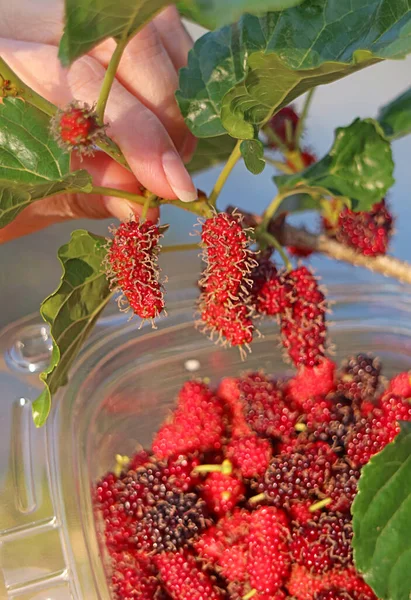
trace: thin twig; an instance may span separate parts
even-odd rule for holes
[[[351,264],[356,266],[360,266],[372,271],[395,279],[405,283],[411,283],[411,264],[388,255],[373,257],[365,256],[355,251],[354,249],[340,243],[324,234],[316,235],[303,229],[300,229],[284,223],[276,237],[281,244],[287,246],[295,246],[312,250],[312,251],[321,253],[331,258]]]

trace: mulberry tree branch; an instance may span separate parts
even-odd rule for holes
[[[373,257],[365,256],[356,252],[353,248],[340,243],[324,234],[315,234],[304,229],[292,226],[285,222],[285,214],[281,214],[269,224],[268,230],[282,246],[294,246],[320,253],[336,260],[363,267],[369,270],[411,285],[411,264],[388,255]],[[243,211],[239,211],[243,214],[245,226],[256,228],[262,224],[262,216]],[[234,207],[227,207],[228,212],[232,211]]]
[[[283,246],[295,246],[305,248],[325,255],[336,260],[342,261],[357,266],[362,266],[372,271],[398,280],[407,283],[411,283],[411,264],[388,255],[373,257],[369,257],[358,253],[353,249],[330,238],[323,234],[317,235],[303,229],[297,228],[285,223],[284,223],[276,234],[277,239]]]

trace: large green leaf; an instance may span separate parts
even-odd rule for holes
[[[235,146],[236,140],[227,135],[214,138],[202,138],[198,140],[197,146],[193,156],[187,167],[190,173],[194,173],[204,170],[227,160]]]
[[[60,44],[59,57],[63,65],[67,66],[106,39],[112,37],[119,39],[128,38],[144,25],[160,10],[172,1],[170,0],[65,0],[65,28]]]
[[[343,197],[351,199],[352,208],[358,211],[369,210],[374,203],[379,202],[394,182],[393,174],[394,168],[390,143],[385,137],[378,123],[371,119],[362,120],[356,119],[351,125],[337,129],[333,145],[328,154],[318,162],[299,173],[274,177],[275,181],[281,190],[292,189],[298,186],[307,186],[321,189],[322,193],[335,197]]]
[[[75,60],[109,37],[120,39],[130,38],[158,12],[167,5],[175,3],[184,15],[209,28],[219,27],[234,22],[245,12],[259,14],[269,11],[275,11],[299,4],[304,0],[230,0],[222,2],[221,0],[184,0],[178,2],[171,0],[65,0],[65,27],[63,36],[60,43],[59,56],[63,65],[67,66]]]
[[[379,112],[378,119],[386,135],[390,139],[398,139],[411,133],[411,87],[405,91],[405,92],[383,107]]]
[[[60,248],[58,254],[63,270],[61,282],[57,290],[46,299],[41,306],[42,317],[50,325],[53,342],[53,348],[50,366],[39,376],[45,384],[45,389],[33,404],[33,418],[36,426],[41,427],[46,420],[50,410],[52,397],[59,387],[66,384],[68,371],[84,341],[91,331],[98,317],[110,298],[111,294],[105,273],[103,261],[106,254],[105,239],[84,230],[78,230],[73,232],[69,243]]]
[[[0,227],[7,225],[27,206],[34,201],[59,193],[86,191],[91,190],[91,179],[86,171],[69,172],[69,154],[61,149],[51,135],[49,118],[46,114],[22,100],[13,98],[5,98],[0,106]]]
[[[409,0],[305,0],[302,5],[280,12],[272,12],[260,18],[246,14],[237,25],[208,33],[198,40],[190,53],[188,67],[180,71],[180,89],[177,96],[183,115],[192,132],[198,137],[218,136],[227,132],[237,139],[252,139],[258,127],[275,112],[311,88],[334,81],[386,58],[401,58],[411,51],[411,6]]]
[[[353,544],[356,567],[381,600],[408,600],[411,596],[411,571],[409,567],[411,558],[411,422],[401,422],[401,431],[392,443],[386,446],[383,451],[373,457],[368,464],[363,467],[358,489],[358,493],[352,507],[354,533]]]
[[[180,13],[184,16],[208,29],[212,29],[236,22],[244,13],[259,15],[269,11],[280,11],[301,4],[302,0],[228,0],[224,1],[220,0],[182,0],[176,3]]]
[[[26,207],[34,201],[61,193],[77,193],[81,191],[86,192],[90,191],[92,187],[91,177],[88,172],[81,170],[67,174],[61,181],[52,181],[48,183],[34,185],[15,183],[0,179],[0,228],[4,227],[13,220]]]

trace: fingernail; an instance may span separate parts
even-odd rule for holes
[[[168,183],[178,198],[183,202],[191,202],[197,199],[197,191],[188,172],[185,168],[179,156],[176,152],[170,150],[163,154],[162,161],[163,167]]]

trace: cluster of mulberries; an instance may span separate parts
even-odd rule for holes
[[[317,279],[309,268],[302,266],[289,272],[279,271],[269,257],[263,255],[256,260],[249,248],[250,242],[237,216],[221,213],[203,223],[202,239],[205,249],[206,270],[200,283],[202,291],[199,302],[201,318],[198,324],[203,331],[218,335],[219,340],[230,346],[247,346],[252,340],[254,328],[253,318],[257,316],[275,317],[279,320],[282,343],[289,357],[296,366],[315,367],[324,359],[327,332],[325,319],[327,310],[326,301]]]
[[[379,202],[375,203],[369,211],[353,211],[346,207],[341,210],[336,225],[331,225],[327,219],[322,220],[323,228],[327,234],[341,243],[351,247],[361,254],[372,257],[386,254],[393,231],[394,223],[393,217],[384,198]],[[265,127],[269,145],[272,149],[278,149],[278,139],[284,152],[287,166],[292,172],[299,172],[315,163],[317,159],[313,153],[306,149],[300,150],[296,148],[295,139],[299,120],[299,116],[292,106],[286,106],[274,115]],[[287,248],[292,255],[302,258],[306,258],[313,252],[309,249],[295,246]]]
[[[304,266],[295,269],[289,273],[279,272],[274,268],[264,268],[264,275],[255,279],[253,291],[256,307],[256,311],[260,314],[278,318],[280,325],[282,343],[293,363],[297,366],[317,367],[324,358],[327,332],[326,324],[327,303],[323,292],[320,287],[317,279],[311,270]]]
[[[334,237],[337,241],[355,249],[358,253],[368,256],[373,257],[386,254],[393,231],[394,221],[392,215],[387,206],[385,199],[373,205],[370,211],[360,211],[356,212],[345,207],[339,215],[337,223],[334,228],[326,219],[323,219],[323,226],[326,232],[330,237]]]
[[[105,543],[111,558],[111,589],[114,600],[249,600],[377,600],[355,568],[352,550],[352,527],[350,511],[363,465],[395,437],[399,430],[398,420],[411,420],[411,379],[409,373],[402,373],[387,383],[380,378],[381,365],[375,358],[361,354],[350,358],[338,370],[334,363],[324,358],[319,366],[302,368],[292,379],[278,380],[259,372],[222,380],[215,391],[197,379],[187,382],[179,392],[175,410],[155,435],[151,449],[138,452],[121,474],[107,473],[95,486],[95,504]]]

